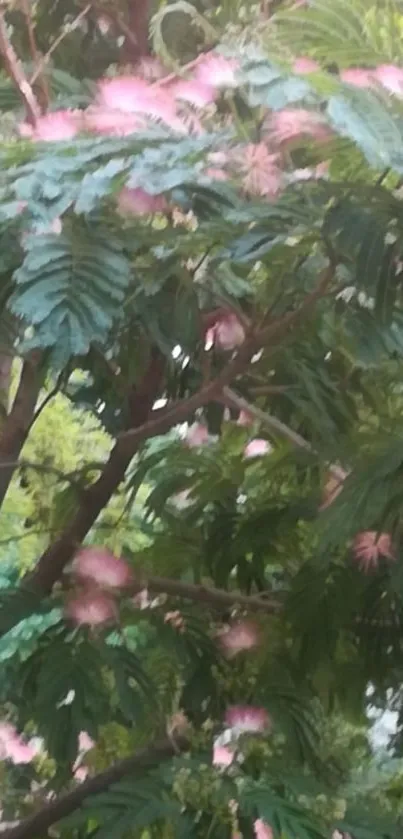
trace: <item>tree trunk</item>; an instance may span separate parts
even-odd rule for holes
[[[122,58],[124,63],[136,64],[139,60],[150,55],[148,39],[149,11],[149,0],[128,0],[128,10],[127,23],[133,37],[132,40],[126,39],[125,43],[122,50]]]

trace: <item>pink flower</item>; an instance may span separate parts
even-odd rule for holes
[[[213,752],[213,765],[219,767],[225,768],[231,765],[234,759],[234,753],[231,749],[226,746],[222,745],[214,745]]]
[[[373,71],[362,68],[348,68],[340,72],[340,78],[342,82],[361,88],[368,88],[373,87],[374,84]]]
[[[108,108],[125,112],[134,113],[143,110],[145,103],[152,100],[153,94],[149,84],[143,79],[133,76],[122,76],[117,78],[105,79],[99,83],[100,102]]]
[[[270,140],[278,145],[298,140],[305,137],[311,137],[316,140],[322,142],[328,141],[331,137],[331,133],[329,128],[320,115],[304,109],[286,109],[272,113],[268,120],[268,131]]]
[[[81,765],[74,770],[74,777],[78,782],[82,782],[85,781],[88,776],[89,771],[87,767],[85,765]]]
[[[257,144],[249,144],[242,149],[239,154],[239,169],[243,176],[243,183],[246,191],[253,195],[275,197],[280,190],[282,183],[282,173],[278,165],[278,156],[275,154],[270,154],[265,143],[262,142]]]
[[[20,132],[22,136],[30,136],[34,140],[51,142],[71,139],[76,136],[82,126],[82,117],[80,112],[62,110],[49,113],[43,116],[39,117],[34,128],[25,124],[20,125]]]
[[[273,839],[274,836],[272,828],[268,825],[261,819],[257,819],[254,823],[254,830],[256,839]]]
[[[85,112],[84,119],[84,126],[88,131],[110,136],[126,136],[145,129],[146,127],[146,120],[140,116],[116,110],[111,110],[104,108],[90,108]]]
[[[93,749],[95,745],[95,743],[86,731],[81,731],[79,735],[78,742],[78,746],[80,754],[83,754]]]
[[[396,558],[393,552],[392,543],[390,535],[386,533],[379,533],[375,531],[368,531],[357,534],[353,542],[353,552],[361,567],[366,572],[379,566],[379,559],[381,556],[390,560],[394,561]]]
[[[165,211],[167,205],[165,198],[161,195],[151,195],[141,188],[135,188],[123,187],[118,196],[118,207],[119,211],[125,214],[138,215],[152,214]]]
[[[294,61],[293,68],[293,72],[300,74],[307,74],[315,72],[320,70],[320,65],[314,60],[308,57],[300,57]]]
[[[225,717],[225,722],[233,731],[236,736],[245,733],[253,733],[262,732],[270,727],[270,719],[266,709],[250,706],[233,706],[227,710]]]
[[[186,436],[185,441],[187,445],[191,448],[198,447],[203,445],[208,442],[209,438],[208,430],[206,426],[200,423],[194,423],[188,430]]]
[[[38,750],[33,743],[26,744],[17,732],[14,726],[8,723],[0,723],[0,759],[10,759],[15,765],[30,763],[36,755]]]
[[[246,446],[244,450],[244,454],[245,458],[252,458],[265,455],[271,453],[272,447],[268,441],[264,439],[257,438],[249,442]]]
[[[235,314],[229,313],[218,320],[205,337],[208,344],[209,340],[221,349],[225,351],[230,351],[243,344],[245,337],[245,331],[243,326]]]
[[[198,82],[217,88],[237,88],[236,73],[240,63],[234,59],[225,58],[222,54],[211,52],[205,53],[197,64],[195,71],[195,77]]]
[[[68,618],[78,625],[96,626],[115,621],[117,616],[117,611],[115,603],[111,596],[99,591],[88,591],[80,594],[75,597],[67,604],[66,613]]]
[[[108,108],[115,109],[128,113],[138,113],[143,114],[153,119],[162,120],[174,129],[179,129],[183,134],[184,124],[177,116],[175,102],[166,89],[162,90],[156,86],[152,86],[142,79],[132,76],[107,79],[99,83],[100,102]]]
[[[171,86],[170,90],[175,99],[183,100],[198,108],[203,108],[215,101],[216,97],[216,92],[215,88],[202,82],[195,80],[178,80]]]
[[[255,624],[247,621],[243,621],[235,624],[222,633],[219,639],[225,655],[229,658],[234,657],[238,652],[252,649],[258,645],[259,641],[259,633]]]
[[[130,584],[132,580],[132,571],[124,559],[116,557],[108,550],[102,547],[95,546],[82,549],[77,555],[73,563],[73,571],[76,577],[83,581],[90,581],[102,587],[118,588],[126,586]]]
[[[379,65],[373,72],[373,76],[385,89],[394,94],[401,97],[403,94],[403,69],[394,65]]]
[[[37,753],[35,748],[30,745],[23,742],[20,738],[16,738],[14,741],[9,743],[7,749],[7,756],[15,765],[20,764],[26,764],[31,762]]]

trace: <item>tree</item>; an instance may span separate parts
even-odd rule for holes
[[[0,14],[2,132],[0,209],[2,357],[14,357],[16,382],[0,436],[0,497],[4,537],[0,608],[3,721],[0,742],[7,769],[2,780],[7,839],[43,838],[52,827],[63,839],[162,836],[324,839],[339,831],[359,839],[400,836],[403,805],[398,730],[394,759],[374,760],[368,737],[367,703],[402,710],[401,443],[402,294],[401,178],[403,170],[401,4],[368,7],[362,0],[263,5],[257,26],[257,7],[237,7],[244,23],[237,29],[233,5],[174,3],[154,9],[148,40],[135,4],[89,3],[83,7],[65,2],[8,5]],[[166,22],[178,14],[186,32],[196,32],[193,58],[181,68]],[[22,535],[31,540],[21,553]]]

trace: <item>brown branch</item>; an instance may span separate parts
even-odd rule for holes
[[[17,391],[12,408],[5,421],[0,438],[0,509],[15,470],[15,466],[28,434],[36,404],[43,381],[43,373],[41,369],[42,355],[34,351],[24,362]]]
[[[246,595],[237,592],[227,591],[213,587],[186,583],[173,579],[150,575],[146,575],[132,586],[133,595],[145,590],[153,594],[165,594],[170,596],[206,604],[219,609],[240,606],[250,611],[256,610],[272,614],[278,613],[282,607],[280,600],[269,600],[262,596]]]
[[[176,754],[177,752],[186,750],[189,744],[186,738],[180,735],[175,735],[175,739],[167,738],[138,751],[133,755],[118,762],[108,769],[85,781],[71,791],[48,803],[40,810],[2,833],[2,839],[44,839],[50,827],[77,810],[87,798],[98,795],[129,774],[140,775]]]
[[[0,11],[0,52],[6,71],[13,82],[25,106],[28,121],[34,126],[41,115],[41,110],[37,99],[32,89],[31,85],[26,78],[22,66],[8,37],[6,21],[5,22],[4,12]]]
[[[28,36],[29,45],[34,67],[38,67],[41,60],[41,56],[38,49],[35,36],[35,31],[32,18],[31,9],[31,4],[30,0],[20,0],[23,14],[25,18]],[[46,77],[41,74],[38,78],[40,83],[41,99],[41,105],[45,111],[48,108],[50,99],[48,83]]]
[[[127,468],[131,460],[136,453],[140,442],[148,435],[144,434],[139,439],[135,438],[129,442],[125,440],[118,440],[113,449],[98,480],[82,492],[78,510],[69,525],[49,548],[45,551],[28,580],[30,586],[43,593],[50,592],[54,584],[60,577],[65,567],[107,503],[123,479]],[[135,389],[134,408],[131,420],[134,426],[147,427],[147,420],[152,410],[153,405],[159,395],[165,373],[165,361],[160,355],[155,354],[139,386]]]
[[[130,38],[127,37],[124,45],[122,58],[125,63],[135,64],[142,58],[149,56],[149,10],[150,4],[149,0],[127,0],[127,27],[131,34]]]

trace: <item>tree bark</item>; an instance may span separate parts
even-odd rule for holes
[[[138,450],[141,440],[118,439],[114,447],[99,479],[86,490],[82,494],[78,511],[62,534],[49,547],[42,556],[33,572],[25,580],[30,587],[44,594],[51,592],[54,583],[59,579],[65,566],[69,561],[123,479],[128,465]],[[130,399],[132,411],[129,425],[134,429],[146,423],[152,411],[154,403],[160,394],[165,372],[165,361],[160,354],[155,353],[143,378]]]

